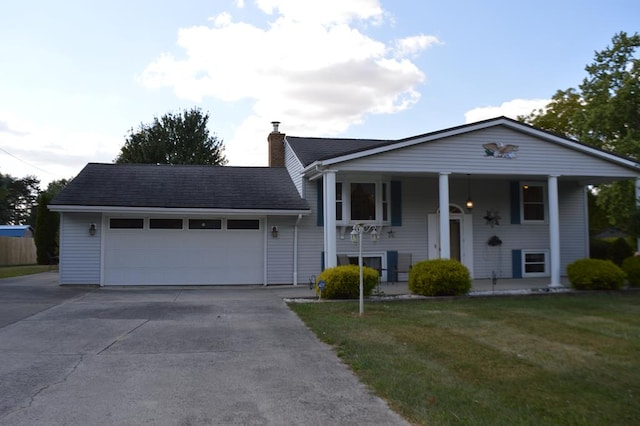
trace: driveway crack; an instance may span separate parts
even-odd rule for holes
[[[101,354],[109,349],[115,344],[125,339],[131,334],[138,329],[150,321],[151,320],[147,319],[130,330],[123,334],[119,336],[112,342],[104,348],[97,353],[97,355],[101,355]]]
[[[3,415],[0,419],[3,419],[11,415],[31,407],[37,397],[44,391],[50,388],[66,382],[71,375],[76,371],[80,364],[84,361],[85,355],[83,354],[79,354],[79,358],[76,363],[72,366],[70,370],[62,379],[55,382],[44,385],[38,389],[32,394],[28,403],[26,406],[21,406],[12,411],[7,412],[4,416]]]

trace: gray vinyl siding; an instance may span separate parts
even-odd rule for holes
[[[285,166],[292,180],[300,195],[304,198],[303,183],[303,177],[302,175],[303,165],[295,155],[293,151],[285,139],[284,151],[285,149]]]
[[[604,176],[633,178],[637,175],[636,171],[557,144],[546,141],[503,127],[495,127],[439,140],[397,149],[380,154],[340,163],[338,167],[341,171],[360,171],[393,172],[399,170],[406,172],[437,172],[442,171],[470,174],[487,173],[501,175],[524,174],[539,175],[560,174],[564,176]],[[487,157],[482,145],[491,142],[518,145],[519,149],[514,159]]]
[[[267,284],[291,284],[293,280],[294,236],[294,227],[296,218],[286,217],[268,217],[267,222]],[[278,237],[273,239],[272,232],[272,226],[278,226]]]
[[[95,285],[100,284],[101,256],[102,224],[101,213],[61,213],[60,248],[60,269],[59,276],[60,284],[88,284]],[[89,227],[91,223],[96,223],[96,233],[93,237],[89,235]]]
[[[506,179],[485,179],[473,180],[471,187],[471,193],[475,206],[471,213],[473,228],[473,259],[474,279],[491,278],[494,270],[498,278],[512,278],[512,250],[550,250],[548,224],[510,224],[510,182]],[[437,177],[392,177],[393,180],[400,180],[402,187],[402,226],[384,226],[380,231],[380,239],[374,244],[367,238],[363,240],[363,254],[385,254],[389,251],[412,254],[413,264],[429,258],[428,214],[437,214],[439,206],[439,185]],[[561,274],[566,275],[566,265],[574,260],[587,256],[587,244],[584,187],[573,181],[559,181],[559,195],[561,246]],[[316,225],[316,182],[306,183],[306,189],[313,214],[304,218],[300,225],[299,262],[299,278],[304,283],[308,275],[320,273],[323,248],[323,238],[322,227]],[[464,209],[468,191],[466,179],[453,178],[449,180],[450,202]],[[350,240],[351,227],[347,226],[343,228],[337,226],[337,254],[357,255],[357,248]],[[483,219],[488,210],[497,211],[501,218],[499,225],[492,227]],[[502,245],[494,247],[488,245],[488,240],[495,235],[503,241]],[[537,180],[546,185],[546,178]],[[393,229],[393,238],[387,233]],[[342,180],[339,173],[337,180]]]

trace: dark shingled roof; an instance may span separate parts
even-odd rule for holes
[[[316,138],[304,137],[286,136],[287,141],[291,147],[295,154],[305,167],[316,161],[329,159],[378,147],[397,143],[397,141],[389,140],[363,139]]]
[[[127,164],[110,164],[90,163],[52,200],[51,205],[83,206],[191,208],[214,209],[304,210],[309,210],[308,202],[300,197],[285,168],[261,167],[237,167],[177,165]]]

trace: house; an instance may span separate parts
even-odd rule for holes
[[[630,179],[639,182],[640,164],[504,117],[492,119],[398,140],[352,139],[295,137],[280,133],[277,121],[268,137],[270,167],[228,167],[119,164],[90,164],[53,200],[49,208],[61,213],[60,282],[66,284],[134,285],[283,284],[307,283],[309,277],[338,264],[338,258],[354,259],[359,253],[349,237],[356,223],[380,237],[376,240],[362,239],[365,262],[381,271],[383,280],[406,280],[406,274],[396,275],[399,258],[410,255],[414,263],[423,259],[454,258],[467,266],[474,278],[504,277],[509,278],[547,277],[551,286],[558,286],[568,264],[589,254],[587,185]]]

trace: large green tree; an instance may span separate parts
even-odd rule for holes
[[[227,160],[223,153],[224,149],[223,141],[210,134],[207,125],[209,117],[209,113],[203,113],[198,107],[176,113],[168,113],[159,118],[155,116],[151,124],[141,124],[137,130],[131,129],[122,148],[115,162],[120,163],[182,164],[225,165]]]
[[[59,244],[59,213],[48,210],[48,205],[51,201],[69,182],[65,179],[53,181],[48,185],[46,190],[41,192],[38,197],[38,201],[36,219],[36,227],[35,240],[37,251],[37,262],[40,264],[48,264],[50,260],[49,256],[57,256]]]
[[[640,47],[640,35],[636,33],[631,35],[621,31],[613,36],[611,45],[600,51],[595,53],[594,62],[586,67],[587,75],[578,87],[557,91],[548,106],[519,119],[530,124],[636,160],[640,160],[640,58],[638,54]],[[614,184],[601,185],[594,191],[597,196],[596,202],[605,212],[609,223],[625,231],[634,233],[636,212],[633,182],[619,182]]]
[[[39,190],[39,180],[34,176],[28,176],[19,179],[15,178],[10,175],[4,175],[0,174],[0,224],[21,225],[34,225],[33,220],[33,211]]]

